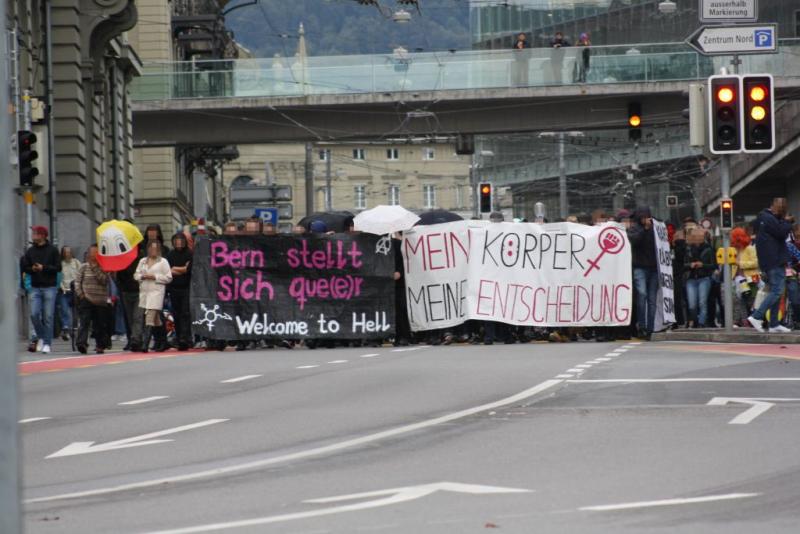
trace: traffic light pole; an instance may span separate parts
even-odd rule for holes
[[[472,210],[474,218],[479,218],[479,198],[477,177],[476,162],[474,151],[470,158],[470,173],[469,175],[472,194],[472,204],[473,208]]]
[[[0,309],[0,533],[17,534],[21,532],[19,495],[20,475],[18,454],[17,361],[17,316],[15,290],[17,286],[14,248],[15,231],[13,183],[15,178],[11,173],[10,154],[6,148],[0,151],[0,228],[4,229],[0,234]],[[9,85],[5,83],[0,86],[0,133],[7,136],[10,131]],[[8,49],[7,7],[10,2],[0,2],[0,48],[0,57],[7,58]]]
[[[731,266],[727,260],[727,252],[730,246],[730,230],[722,227],[723,247],[724,252],[723,278],[724,326],[726,333],[733,333],[733,293],[731,271]],[[721,155],[721,198],[730,198],[731,159],[732,155]]]
[[[567,220],[568,212],[567,182],[565,156],[565,132],[560,132],[558,140],[559,146],[559,210],[561,220]]]

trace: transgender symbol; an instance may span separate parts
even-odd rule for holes
[[[598,241],[601,251],[594,261],[589,260],[589,267],[584,274],[584,278],[588,276],[590,272],[594,269],[600,270],[598,264],[600,259],[607,253],[615,255],[622,251],[625,245],[625,240],[624,236],[620,230],[613,227],[603,229],[598,236]]]
[[[219,319],[223,319],[231,321],[233,319],[226,313],[220,314],[218,311],[220,306],[217,303],[213,308],[209,308],[203,303],[200,304],[204,315],[203,319],[193,322],[193,324],[200,325],[206,324],[209,333],[213,330],[215,322]]]

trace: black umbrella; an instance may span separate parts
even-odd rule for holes
[[[297,224],[304,227],[310,232],[310,226],[313,221],[318,220],[325,223],[329,231],[340,232],[345,232],[352,224],[354,218],[354,214],[348,211],[333,211],[329,212],[316,212],[301,219]]]
[[[457,214],[446,210],[431,210],[419,214],[420,219],[416,225],[430,225],[463,220],[463,218]]]

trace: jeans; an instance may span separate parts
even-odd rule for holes
[[[43,344],[48,345],[52,344],[56,297],[57,295],[57,287],[32,287],[29,293],[31,312],[31,320],[33,324],[37,339],[42,340]]]
[[[785,270],[782,266],[769,269],[766,273],[767,283],[769,286],[769,293],[763,301],[758,309],[753,313],[752,317],[757,320],[763,320],[768,310],[770,311],[769,327],[776,327],[780,324],[778,319],[780,300],[785,288]]]
[[[707,308],[706,304],[711,288],[712,281],[710,277],[701,277],[703,278],[686,279],[686,289],[687,301],[689,312],[689,319],[695,321],[698,326],[707,326]]]
[[[58,311],[58,317],[60,320],[61,330],[67,332],[71,331],[72,325],[72,317],[73,313],[72,308],[72,299],[73,295],[71,291],[66,292],[60,291],[57,294],[56,303],[56,307]]]
[[[640,329],[649,333],[653,333],[655,317],[658,288],[658,270],[655,268],[643,268],[635,267],[633,270],[634,287],[636,292],[636,309],[637,323]]]
[[[791,306],[792,314],[792,321],[795,323],[800,323],[800,284],[797,277],[792,277],[787,279],[786,280],[786,287],[789,301]]]
[[[141,350],[142,341],[143,323],[144,320],[143,311],[139,306],[139,293],[127,292],[122,292],[122,303],[124,308],[127,332],[127,341],[132,350]]]

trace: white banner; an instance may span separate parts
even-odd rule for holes
[[[632,306],[631,249],[623,226],[615,223],[592,227],[571,223],[538,224],[530,223],[491,223],[483,221],[460,221],[453,223],[416,228],[404,235],[403,245],[409,318],[413,330],[425,330],[455,325],[469,319],[488,320],[523,326],[618,326],[630,324]]]
[[[655,236],[656,253],[658,264],[659,286],[657,297],[654,331],[661,331],[671,324],[675,323],[674,305],[674,280],[671,251],[666,224],[653,218],[653,229]]]

